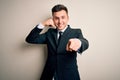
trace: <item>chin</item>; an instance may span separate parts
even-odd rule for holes
[[[66,27],[63,26],[60,26],[56,29],[61,30],[62,30]]]
[[[59,30],[65,29],[63,28],[56,28]]]

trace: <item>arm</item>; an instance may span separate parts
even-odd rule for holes
[[[88,40],[84,38],[81,30],[78,30],[78,38],[81,42],[81,45],[79,49],[78,48],[78,53],[81,53],[87,49],[88,49],[89,45],[89,44]]]
[[[26,38],[26,42],[30,43],[41,44],[45,44],[46,42],[46,40],[47,32],[43,34],[39,34],[45,26],[49,27],[48,26],[54,27],[54,24],[52,19],[50,19],[52,18],[48,19],[43,22],[42,23],[42,24],[36,26],[29,34]]]
[[[42,30],[43,29],[39,29],[38,26],[38,24],[29,34],[26,38],[26,42],[31,43],[38,44],[42,44],[46,43],[46,33],[43,34],[39,34]]]
[[[76,31],[77,33],[76,32],[77,37],[75,38],[70,39],[68,42],[66,49],[68,51],[75,51],[79,53],[81,53],[87,49],[89,45],[88,41],[84,38],[80,29]]]

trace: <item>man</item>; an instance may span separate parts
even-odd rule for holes
[[[84,38],[80,29],[72,29],[68,24],[69,19],[68,12],[67,8],[63,5],[61,4],[57,4],[59,5],[55,5],[52,9],[52,14],[53,18],[51,19],[49,19],[38,25],[33,29],[27,37],[26,40],[28,43],[43,44],[47,44],[48,50],[48,55],[46,63],[42,74],[40,80],[52,80],[54,76],[54,80],[80,80],[80,78],[78,70],[76,56],[77,58],[77,53],[81,53],[88,48],[88,41]],[[57,28],[52,28],[48,29],[48,31],[42,34],[39,34],[45,26],[48,26],[55,27]]]

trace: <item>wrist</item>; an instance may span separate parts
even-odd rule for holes
[[[46,26],[47,26],[44,21],[43,23],[42,21],[41,25]]]
[[[39,23],[37,27],[40,29],[43,29],[44,27],[44,26],[41,22],[40,25]]]

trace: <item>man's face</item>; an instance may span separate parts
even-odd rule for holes
[[[61,30],[65,28],[68,23],[69,18],[68,15],[65,10],[60,10],[62,11],[54,12],[53,15],[53,20],[55,25],[58,30]]]

